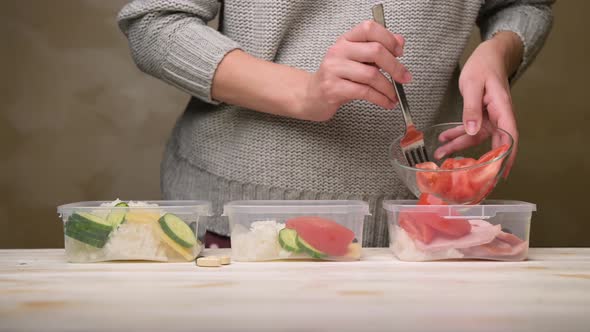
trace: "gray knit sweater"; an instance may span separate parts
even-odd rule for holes
[[[409,194],[396,176],[387,156],[388,145],[405,130],[401,114],[396,110],[385,110],[363,101],[354,101],[341,107],[333,119],[322,124],[275,116],[216,102],[211,97],[211,82],[217,66],[227,52],[239,48],[260,58],[313,72],[317,69],[327,49],[342,34],[364,20],[371,19],[371,0],[225,0],[222,9],[222,22],[218,32],[205,24],[214,18],[220,7],[216,0],[135,0],[124,7],[118,16],[120,27],[128,38],[132,56],[141,70],[179,88],[193,96],[182,117],[178,120],[167,146],[161,168],[161,182],[164,199],[205,199],[213,201],[215,212],[219,215],[225,202],[238,199],[361,199],[369,202],[372,214],[365,222],[363,243],[369,246],[388,246],[386,217],[381,208],[382,199],[407,198]],[[388,28],[407,38],[402,60],[415,79],[405,87],[415,122],[421,129],[443,119],[460,119],[460,96],[457,88],[458,62],[476,22],[485,40],[499,31],[508,30],[520,35],[524,45],[524,58],[514,78],[521,74],[539,51],[550,29],[552,18],[550,6],[553,1],[483,0],[383,0]],[[207,222],[209,230],[228,235],[227,221],[215,216]]]

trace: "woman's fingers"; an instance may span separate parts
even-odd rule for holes
[[[445,156],[449,155],[455,152],[463,150],[480,144],[489,137],[489,133],[485,130],[481,130],[475,135],[471,135],[463,133],[462,135],[451,140],[447,143],[441,146],[435,151],[434,156],[437,160],[441,159]]]
[[[401,36],[392,33],[379,24],[371,20],[367,20],[356,26],[341,37],[351,42],[376,42],[381,44],[394,56],[398,57],[402,56],[405,41]]]
[[[407,69],[399,61],[396,57],[392,54],[381,44],[377,42],[346,42],[342,47],[342,52],[345,58],[358,62],[365,63],[373,63],[388,73],[395,80],[401,83],[409,83],[412,77]]]
[[[370,86],[371,87],[387,97],[392,102],[397,103],[397,98],[394,87],[389,80],[381,73],[377,67],[349,60],[344,60],[334,64],[333,72],[338,76],[345,79],[358,83]]]
[[[519,136],[517,128],[516,119],[513,112],[512,103],[508,86],[499,80],[490,80],[486,87],[489,100],[488,113],[492,113],[497,123],[497,127],[504,130],[510,134],[514,141],[512,152],[508,160],[504,176],[506,178],[512,168],[517,153]],[[509,144],[511,139],[506,135],[501,135],[499,139],[494,142],[494,148],[500,145]]]
[[[466,131],[470,135],[474,135],[478,133],[481,127],[482,122],[483,106],[484,85],[484,81],[480,79],[462,79],[460,83],[460,90],[463,97],[464,104],[463,115],[463,121]]]
[[[459,125],[455,127],[447,130],[446,130],[440,134],[438,138],[441,143],[447,142],[465,134],[465,129],[464,125]]]
[[[386,96],[380,92],[368,85],[361,84],[357,83],[347,80],[342,79],[337,82],[336,87],[340,94],[340,96],[348,101],[358,99],[365,100],[386,109],[392,109],[396,104]]]

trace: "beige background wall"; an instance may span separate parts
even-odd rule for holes
[[[57,205],[75,201],[121,198],[154,199],[159,198],[159,160],[168,133],[188,100],[188,96],[139,72],[130,59],[125,39],[115,26],[115,15],[126,1],[72,0],[68,1],[6,0],[0,13],[0,30],[3,36],[0,57],[0,153],[0,248],[63,247],[62,229],[55,211]],[[590,11],[590,1],[562,1],[555,6],[556,24],[542,54],[513,90],[521,134],[521,149],[516,166],[508,182],[501,185],[494,197],[532,201],[540,205],[532,229],[532,243],[537,246],[590,246],[590,205],[587,200],[590,188],[588,97],[590,22],[584,15]]]

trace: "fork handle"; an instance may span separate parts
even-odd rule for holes
[[[397,82],[392,78],[391,80],[397,95],[400,102],[400,107],[402,111],[403,117],[407,127],[413,126],[413,122],[410,114],[410,110],[404,90],[402,84]],[[383,4],[379,3],[372,7],[372,12],[374,21],[386,28]]]

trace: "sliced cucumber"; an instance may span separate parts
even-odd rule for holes
[[[159,223],[164,233],[181,246],[186,248],[190,248],[196,245],[197,241],[194,233],[192,229],[181,219],[175,215],[168,213],[159,219]]]
[[[84,243],[97,248],[103,248],[106,243],[107,238],[101,238],[97,237],[97,235],[81,231],[77,231],[71,228],[66,228],[65,235],[69,237],[77,240]]]
[[[313,247],[299,236],[297,236],[297,243],[298,245],[302,250],[313,258],[320,259],[324,259],[328,255],[318,250]]]
[[[92,235],[97,238],[105,238],[109,235],[110,231],[105,231],[101,229],[96,229],[82,222],[75,220],[73,220],[66,223],[65,227],[66,231],[71,232],[81,233],[88,234]]]
[[[92,214],[83,212],[82,212],[72,214],[68,220],[68,222],[74,221],[80,223],[86,227],[100,231],[101,230],[105,232],[111,232],[112,228],[111,224],[104,219]]]
[[[105,245],[112,228],[106,221],[99,217],[88,213],[75,213],[69,217],[64,227],[64,231],[65,235],[72,238],[98,248],[102,248]]]
[[[301,251],[301,249],[298,244],[297,241],[297,232],[293,229],[283,228],[279,233],[278,241],[282,248],[288,251],[297,253]]]
[[[113,229],[116,229],[119,225],[125,221],[125,217],[127,212],[127,209],[123,209],[123,207],[128,207],[128,203],[122,202],[115,205],[115,209],[111,211],[107,217],[107,222],[111,225]]]

